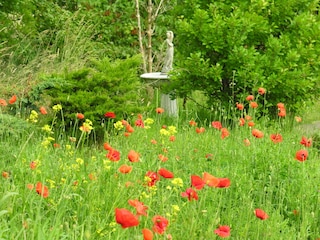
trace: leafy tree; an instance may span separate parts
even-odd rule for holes
[[[185,97],[191,94],[193,90],[201,90],[208,98],[208,105],[212,106],[216,103],[229,104],[244,101],[246,95],[257,93],[258,87],[263,87],[268,90],[264,103],[269,110],[279,102],[285,102],[293,110],[297,109],[305,100],[311,100],[319,97],[320,87],[319,81],[320,71],[320,63],[319,59],[320,47],[319,39],[320,35],[320,21],[318,13],[319,1],[301,0],[286,0],[278,1],[260,0],[252,1],[242,0],[232,1],[218,0],[213,2],[206,0],[186,0],[177,5],[175,11],[178,21],[176,21],[176,37],[175,41],[176,51],[175,69],[172,74],[172,80],[168,90],[175,90],[177,95]]]

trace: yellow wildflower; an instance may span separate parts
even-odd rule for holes
[[[114,127],[116,130],[120,130],[124,128],[123,123],[122,125],[122,121],[116,121],[118,122],[114,123]]]
[[[61,104],[57,104],[53,106],[52,109],[56,112],[63,110],[62,109],[62,105]]]

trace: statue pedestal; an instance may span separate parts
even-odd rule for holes
[[[151,86],[155,87],[159,87],[162,86],[160,85],[169,81],[169,78],[167,74],[165,73],[157,72],[153,72],[155,73],[146,73],[141,75],[140,77],[146,80]],[[177,117],[178,115],[177,99],[172,100],[169,94],[161,94],[161,106],[169,116]]]

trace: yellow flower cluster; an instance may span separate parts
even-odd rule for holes
[[[85,132],[90,134],[91,130],[93,129],[92,125],[93,125],[92,121],[88,119],[86,119],[86,120],[83,124],[79,129],[81,130],[79,131]]]
[[[160,134],[166,136],[171,136],[177,133],[176,127],[174,126],[169,126],[168,129],[163,129],[165,128],[160,129]]]
[[[52,128],[47,124],[43,126],[42,129],[43,131],[49,133],[49,134],[53,134]]]
[[[32,110],[29,117],[27,121],[29,121],[33,123],[39,122],[38,121],[38,113],[34,110]]]
[[[53,106],[52,109],[56,112],[63,110],[62,109],[62,105],[61,104],[57,104]]]
[[[114,123],[114,126],[116,130],[120,130],[124,128],[124,127],[121,121],[116,121],[118,122]]]
[[[47,148],[50,144],[51,146],[51,141],[52,143],[55,139],[52,137],[48,137],[44,139],[45,140],[41,142],[41,145],[45,148]]]

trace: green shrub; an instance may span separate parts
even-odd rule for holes
[[[50,88],[44,92],[50,97],[51,104],[61,104],[63,109],[63,114],[62,119],[68,123],[72,123],[75,119],[76,112],[84,114],[85,118],[92,121],[97,134],[101,137],[104,133],[103,128],[108,120],[103,116],[107,112],[113,112],[117,115],[116,119],[122,119],[134,113],[138,113],[144,110],[145,104],[143,100],[140,80],[137,73],[141,60],[140,55],[135,56],[124,60],[117,60],[112,62],[107,58],[100,61],[94,61],[86,68],[63,74],[46,77],[44,81],[59,83],[53,86],[49,84]]]

